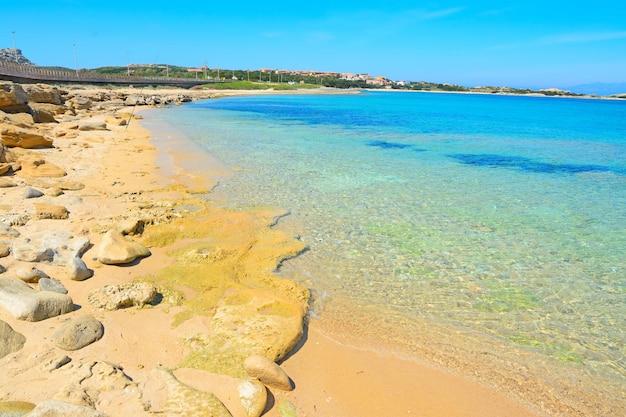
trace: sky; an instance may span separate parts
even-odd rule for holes
[[[25,56],[37,65],[88,68],[116,65],[159,63],[192,67],[207,65],[211,68],[232,69],[251,69],[268,68],[363,73],[385,76],[393,80],[424,81],[472,86],[506,86],[522,88],[559,88],[581,84],[626,82],[626,0],[597,0],[593,2],[537,0],[468,0],[414,1],[327,0],[305,1],[190,0],[186,1],[134,0],[0,0],[0,48],[18,47]]]

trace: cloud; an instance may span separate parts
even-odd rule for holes
[[[612,32],[592,32],[570,33],[555,35],[541,38],[539,42],[543,44],[549,44],[553,45],[573,43],[583,43],[626,39],[626,31],[614,31]]]

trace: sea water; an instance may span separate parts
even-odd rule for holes
[[[489,95],[383,92],[341,95],[288,95],[236,97],[202,101],[163,111],[154,116],[176,127],[208,153],[233,169],[233,175],[222,179],[210,197],[235,208],[282,207],[291,213],[285,225],[310,247],[310,251],[282,266],[281,275],[307,283],[313,290],[312,314],[319,313],[336,301],[385,314],[399,324],[414,321],[435,324],[439,332],[465,335],[456,342],[495,347],[494,355],[516,352],[508,361],[520,361],[523,367],[542,362],[545,372],[564,373],[565,384],[591,385],[619,410],[625,404],[618,397],[626,385],[626,101]],[[577,382],[566,381],[574,374]]]

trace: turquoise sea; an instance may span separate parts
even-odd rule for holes
[[[233,170],[208,197],[220,204],[244,209],[265,206],[282,207],[291,213],[276,225],[297,235],[311,250],[281,266],[280,275],[306,283],[313,290],[312,315],[322,316],[329,310],[350,321],[350,309],[385,317],[384,322],[425,353],[430,345],[441,351],[431,357],[464,357],[483,370],[471,371],[471,363],[457,368],[488,379],[498,374],[530,401],[536,391],[562,400],[562,415],[623,415],[626,377],[626,101],[489,95],[381,92],[342,95],[266,95],[205,100],[151,114],[150,118],[170,125]]]

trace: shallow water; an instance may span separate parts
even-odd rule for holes
[[[478,95],[383,93],[338,96],[284,96],[238,97],[197,102],[154,114],[154,118],[171,124],[236,172],[223,180],[210,197],[235,207],[279,206],[292,212],[281,226],[297,234],[312,250],[283,266],[280,274],[310,284],[315,296],[314,308],[323,310],[335,300],[394,313],[388,316],[434,324],[442,328],[475,334],[478,344],[491,344],[504,351],[512,350],[524,365],[546,361],[557,372],[576,375],[576,385],[593,383],[589,390],[600,390],[618,410],[625,403],[615,396],[626,389],[626,126],[626,102],[614,101]]]

